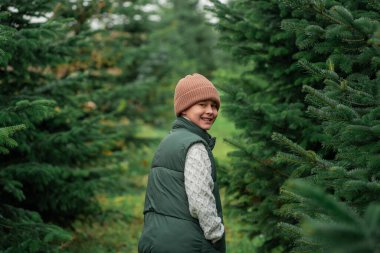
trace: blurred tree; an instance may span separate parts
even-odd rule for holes
[[[304,218],[300,226],[296,227],[288,224],[282,224],[280,225],[292,233],[288,236],[294,236],[296,247],[290,252],[306,252],[369,253],[373,253],[378,252],[380,245],[379,241],[380,225],[380,207],[379,203],[374,202],[368,205],[364,211],[359,213],[345,203],[339,201],[332,196],[326,193],[316,185],[305,181],[289,181],[286,185],[286,191],[291,195],[295,205],[291,208],[293,212],[301,213]],[[305,209],[314,214],[319,213],[315,216],[309,216],[305,213]]]
[[[166,67],[173,73],[168,77],[172,77],[175,82],[178,78],[190,73],[199,72],[209,77],[216,66],[215,51],[213,48],[216,42],[217,35],[210,25],[208,24],[204,13],[200,8],[198,0],[191,0],[187,1],[177,0],[170,0],[165,3],[160,5],[160,10],[159,14],[161,18],[156,31],[152,35],[152,42],[160,53],[166,57]]]
[[[205,13],[201,8],[198,0],[183,1],[181,0],[170,0],[168,1],[152,1],[150,8],[154,13],[149,19],[157,21],[152,23],[151,30],[145,50],[151,52],[150,56],[140,67],[143,71],[147,71],[151,76],[155,76],[157,80],[156,84],[160,87],[155,95],[151,94],[153,100],[164,107],[157,107],[157,113],[160,117],[157,120],[165,127],[172,123],[174,112],[172,108],[174,87],[179,78],[192,73],[199,72],[211,78],[213,72],[216,68],[220,57],[215,48],[217,34],[205,17]]]
[[[156,79],[140,67],[149,57],[150,51],[143,47],[147,42],[150,26],[149,14],[144,8],[148,1],[50,1],[41,0],[32,2],[18,1],[2,1],[0,5],[0,142],[0,243],[1,251],[12,252],[55,252],[68,246],[61,243],[70,239],[70,234],[54,224],[68,228],[73,220],[100,213],[95,196],[98,191],[117,189],[124,163],[133,158],[133,146],[144,143],[143,139],[134,137],[139,128],[139,121],[148,121],[155,118],[154,109],[160,107],[152,104],[152,100],[148,93],[154,93]]]

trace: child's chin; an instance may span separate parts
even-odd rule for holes
[[[201,127],[205,130],[209,130],[210,129],[212,125],[204,125]]]

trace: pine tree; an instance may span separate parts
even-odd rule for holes
[[[44,196],[32,196],[37,193],[44,191],[48,192],[52,186],[57,186],[57,181],[64,181],[67,176],[63,177],[65,170],[37,159],[39,151],[35,149],[41,140],[43,133],[38,130],[45,120],[54,116],[55,112],[54,108],[55,102],[41,96],[28,94],[28,90],[45,83],[47,79],[42,76],[39,70],[48,64],[58,62],[62,52],[60,48],[54,45],[55,40],[63,37],[63,22],[48,22],[41,24],[31,22],[32,18],[41,17],[51,6],[46,3],[37,3],[26,6],[18,6],[10,1],[3,1],[0,6],[1,36],[0,52],[1,94],[0,105],[1,141],[0,192],[1,203],[0,208],[0,217],[1,251],[16,252],[34,252],[38,251],[51,252],[56,252],[60,243],[70,238],[69,233],[56,226],[46,224],[39,213],[28,207],[34,204],[39,205]],[[58,174],[63,175],[57,180],[53,179]],[[52,193],[50,200],[55,197]]]
[[[149,71],[157,79],[156,84],[159,88],[156,94],[151,96],[157,105],[166,105],[157,109],[156,115],[160,115],[160,123],[162,127],[167,128],[172,122],[174,113],[172,109],[173,89],[178,79],[188,74],[199,72],[211,78],[219,59],[214,46],[216,42],[217,34],[205,17],[205,12],[201,8],[198,0],[185,1],[179,0],[171,0],[169,1],[153,1],[149,8],[153,9],[151,19],[157,21],[151,23],[150,27],[152,32],[148,35],[148,44],[143,48],[151,52],[150,57],[139,67],[145,71]]]
[[[280,224],[294,235],[298,235],[294,238],[296,240],[295,245],[297,245],[291,252],[332,252],[369,253],[378,252],[380,246],[379,242],[380,222],[380,207],[379,203],[372,203],[360,214],[345,203],[337,200],[334,196],[325,193],[321,188],[314,184],[300,180],[288,182],[284,188],[284,193],[291,195],[294,205],[291,209],[293,213],[297,212],[303,216],[303,222],[297,227],[287,224]],[[309,216],[308,213],[315,214]]]
[[[1,153],[0,172],[0,251],[15,252],[56,252],[66,246],[71,234],[59,227],[68,228],[75,219],[88,218],[99,213],[96,193],[116,188],[123,162],[132,157],[133,146],[144,141],[135,138],[139,120],[152,120],[155,111],[147,92],[154,90],[155,79],[138,67],[149,57],[149,52],[142,47],[146,41],[149,25],[146,12],[141,9],[145,2],[126,4],[121,1],[79,2],[42,1],[25,2],[3,1],[0,5],[0,64],[0,121],[1,125],[0,146]],[[91,26],[97,22],[105,27],[95,30]],[[117,16],[117,23],[110,19]]]
[[[199,72],[209,77],[216,66],[216,57],[213,49],[216,38],[216,33],[208,24],[203,12],[200,8],[198,0],[180,1],[182,0],[170,0],[160,6],[159,12],[161,19],[158,24],[157,31],[152,34],[152,42],[154,42],[156,48],[160,50],[159,53],[166,57],[167,66],[172,72],[174,76],[172,81],[177,81],[179,76],[183,76],[190,73]]]
[[[299,230],[294,225],[302,215],[293,205],[287,205],[288,199],[279,195],[279,191],[288,178],[319,178],[323,175],[315,175],[315,166],[330,167],[329,161],[338,155],[336,150],[344,150],[348,152],[340,156],[347,157],[354,164],[368,163],[367,157],[371,157],[371,166],[376,166],[375,154],[379,151],[371,140],[368,148],[360,147],[364,153],[371,149],[370,155],[357,158],[357,147],[349,147],[352,139],[343,140],[342,136],[349,137],[355,132],[357,141],[370,138],[364,133],[376,125],[376,113],[366,117],[368,123],[363,126],[352,126],[343,133],[338,134],[342,129],[341,118],[337,118],[337,124],[327,126],[317,117],[310,118],[305,112],[304,97],[302,86],[311,93],[306,99],[314,104],[329,106],[338,110],[342,117],[354,117],[358,114],[347,107],[347,101],[336,103],[318,91],[324,86],[322,80],[328,77],[331,81],[327,92],[337,93],[330,87],[348,87],[344,98],[355,102],[357,107],[376,104],[377,95],[376,81],[372,80],[377,70],[376,60],[377,48],[365,49],[369,36],[362,38],[363,32],[352,32],[349,25],[366,27],[373,35],[378,13],[378,4],[374,1],[247,1],[241,0],[223,4],[214,0],[214,11],[220,20],[217,26],[221,33],[221,45],[227,49],[238,58],[238,63],[246,66],[238,68],[238,73],[223,71],[219,82],[227,83],[224,87],[226,92],[224,108],[239,128],[244,130],[240,140],[228,140],[240,150],[231,154],[235,159],[225,181],[232,197],[230,203],[244,212],[241,217],[252,225],[247,228],[250,235],[264,234],[266,241],[259,252],[269,252],[273,250],[288,252],[292,249],[295,238],[299,238]],[[367,206],[365,202],[372,198],[375,185],[352,180],[345,181],[341,178],[335,181],[337,191],[346,193],[337,196],[357,203],[361,210],[365,210]],[[280,153],[275,161],[271,158],[279,150],[281,145],[286,145],[299,155]],[[272,137],[280,145],[275,145],[270,137],[273,132],[280,132],[300,145],[288,145],[289,141],[277,134]],[[318,107],[309,110],[321,117],[333,117]],[[330,9],[340,3],[354,10],[352,15],[339,7]],[[365,178],[369,175],[352,168],[357,177]],[[357,88],[367,82],[370,92]],[[354,83],[353,87],[347,85],[350,81]],[[281,224],[284,230],[280,230],[277,224]],[[301,70],[299,66],[303,66],[307,71]],[[377,180],[377,173],[371,180]],[[362,197],[354,200],[354,195]],[[354,23],[352,16],[358,19]],[[333,148],[338,142],[339,148]],[[350,79],[343,81],[351,74]],[[321,127],[329,134],[322,132]],[[338,173],[340,167],[333,172]],[[371,190],[363,190],[372,186]],[[352,190],[347,189],[348,184]]]
[[[268,252],[273,249],[286,250],[289,243],[282,236],[276,225],[282,218],[276,213],[281,205],[277,197],[280,187],[289,176],[290,172],[290,166],[276,166],[271,159],[279,149],[270,139],[273,132],[285,132],[290,136],[300,141],[304,147],[320,149],[320,145],[319,126],[311,119],[306,116],[303,103],[304,95],[301,91],[302,85],[308,84],[314,87],[320,87],[314,78],[298,71],[298,65],[296,59],[302,57],[297,50],[294,33],[281,29],[281,20],[292,16],[291,8],[276,1],[255,1],[241,0],[223,4],[218,1],[214,1],[214,12],[219,21],[216,26],[220,33],[220,46],[235,56],[236,66],[232,70],[221,70],[218,82],[225,84],[222,88],[225,92],[223,109],[235,123],[236,127],[243,130],[239,139],[226,138],[229,142],[239,150],[231,154],[233,160],[231,169],[227,169],[226,180],[228,193],[231,197],[230,204],[245,212],[241,216],[244,222],[252,225],[247,228],[250,236],[264,235],[266,240],[259,252]]]
[[[305,226],[298,227],[288,224],[282,224],[286,232],[295,231],[296,246],[292,252],[324,252],[328,250],[335,252],[375,252],[379,251],[378,236],[380,226],[377,220],[379,216],[379,153],[380,149],[378,128],[379,124],[379,53],[380,6],[374,2],[362,1],[342,2],[342,4],[310,1],[299,3],[284,1],[299,13],[311,12],[308,20],[301,14],[298,18],[304,21],[303,27],[294,31],[300,43],[305,39],[309,45],[299,50],[318,52],[322,47],[330,50],[324,52],[325,61],[311,62],[304,59],[299,61],[300,66],[322,82],[326,86],[322,89],[315,89],[307,85],[303,86],[307,95],[306,100],[309,104],[308,113],[319,120],[323,128],[324,140],[322,145],[334,155],[325,158],[322,153],[304,149],[283,136],[275,134],[273,138],[290,149],[292,153],[279,153],[278,160],[295,163],[294,171],[309,170],[311,175],[302,175],[304,182],[293,188],[288,186],[284,188],[284,195],[288,204],[284,205],[281,212],[287,216],[293,216],[299,221],[304,220]],[[333,203],[332,198],[323,194],[323,190],[330,193],[343,202],[344,208]],[[317,184],[322,190],[317,193],[305,186],[305,182]],[[299,206],[299,196],[312,198],[312,202]],[[282,21],[297,23],[297,19]]]

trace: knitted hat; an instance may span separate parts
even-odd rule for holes
[[[181,112],[185,110],[198,102],[205,100],[211,100],[215,101],[218,110],[220,106],[220,98],[218,92],[215,87],[207,78],[200,74],[194,73],[183,78],[179,80],[177,84],[175,89],[174,102],[174,111],[178,117],[181,113]]]

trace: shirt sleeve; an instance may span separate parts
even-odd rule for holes
[[[186,157],[184,173],[185,179],[185,187],[188,198],[189,206],[189,210],[192,217],[197,218],[204,233],[205,238],[214,242],[222,238],[224,231],[224,226],[222,223],[221,218],[217,215],[217,211],[214,196],[212,192],[214,187],[214,183],[211,174],[211,162],[204,144],[200,143],[197,143],[192,145],[189,149]]]

